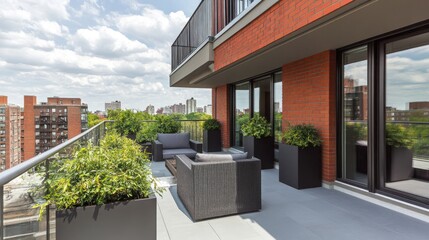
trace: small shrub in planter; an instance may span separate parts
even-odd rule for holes
[[[387,123],[386,128],[386,181],[389,182],[406,180],[412,178],[414,173],[412,165],[412,152],[410,149],[413,144],[413,141],[410,134],[407,131],[407,129],[399,124]]]
[[[154,185],[155,192],[160,190],[156,185],[150,169],[147,155],[140,150],[140,146],[130,139],[121,136],[115,133],[109,133],[101,141],[99,146],[95,146],[90,143],[74,152],[71,158],[52,162],[49,173],[49,177],[45,183],[47,193],[44,197],[44,202],[38,205],[42,216],[44,208],[50,205],[55,205],[57,209],[56,228],[56,239],[123,239],[123,233],[126,233],[128,239],[156,239],[156,199],[151,185]]]
[[[321,175],[322,171],[321,166],[321,149],[320,147],[322,142],[318,132],[314,126],[307,124],[302,124],[300,125],[290,126],[285,132],[283,136],[283,142],[279,146],[279,181],[295,188],[299,189],[315,187],[321,187]]]
[[[247,121],[242,124],[241,130],[243,134],[243,143],[244,151],[248,153],[251,158],[253,156],[261,160],[261,169],[269,169],[274,167],[274,140],[271,134],[271,126],[269,122],[263,117],[256,114],[254,117]]]
[[[148,153],[152,153],[152,143],[156,138],[156,134],[157,134],[154,123],[145,123],[147,124],[143,124],[143,125],[137,133],[135,141],[141,145],[142,146],[142,150]]]
[[[177,121],[177,119],[171,116],[162,115],[158,115],[160,116],[157,116],[155,125],[155,132],[158,133],[177,133],[180,131],[181,127],[181,126],[180,122]]]
[[[215,119],[208,119],[210,120],[206,120],[203,124],[203,148],[204,152],[217,152],[222,151],[221,142],[221,133],[220,129],[221,125],[219,121]]]
[[[140,115],[140,114],[135,113],[131,110],[124,110],[122,111],[115,111],[109,112],[109,119],[110,119],[114,120],[113,127],[117,132],[123,136],[126,136],[134,140],[136,137],[137,132],[139,131],[142,125],[142,120],[143,120]]]

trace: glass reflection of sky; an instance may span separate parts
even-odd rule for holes
[[[391,106],[403,110],[407,109],[409,102],[422,101],[429,101],[429,45],[424,46],[388,54],[386,58],[386,93],[387,106]]]
[[[236,109],[240,109],[243,113],[245,109],[249,109],[249,90],[236,90]]]

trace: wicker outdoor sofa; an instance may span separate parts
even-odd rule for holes
[[[228,215],[256,211],[261,210],[261,164],[260,160],[255,158],[238,160],[228,160],[204,162],[196,162],[183,155],[175,155],[177,170],[177,189],[178,195],[194,221]]]

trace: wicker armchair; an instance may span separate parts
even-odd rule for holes
[[[213,162],[195,162],[183,155],[175,155],[177,170],[177,191],[180,198],[194,221],[210,218],[247,212],[256,211],[261,210],[261,164],[260,160],[255,158],[251,159],[236,160]]]

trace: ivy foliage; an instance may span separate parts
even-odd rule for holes
[[[263,117],[259,115],[255,115],[254,117],[247,121],[242,124],[241,129],[242,132],[244,136],[252,136],[258,139],[262,138],[263,137],[267,137],[271,135],[271,126],[267,120]]]
[[[85,146],[75,150],[70,158],[56,161],[52,163],[49,173],[49,177],[45,180],[46,193],[43,203],[36,205],[40,210],[40,215],[43,216],[43,212],[46,206],[54,204],[58,210],[73,208],[81,206],[98,205],[115,202],[135,199],[146,198],[153,192],[150,184],[154,184],[154,190],[162,193],[162,189],[157,187],[149,166],[150,162],[146,153],[142,152],[139,145],[130,139],[121,136],[116,133],[108,133],[98,146],[89,143]]]
[[[206,130],[219,130],[221,127],[221,125],[219,121],[215,119],[208,119],[210,120],[206,120],[203,124],[203,129]]]
[[[390,123],[386,124],[386,139],[387,145],[394,147],[405,147],[410,148],[413,144],[414,143],[412,139],[411,135],[406,128],[398,124],[393,124]]]
[[[313,125],[309,124],[298,124],[300,125],[291,126],[286,130],[283,136],[283,140],[285,144],[296,146],[301,147],[299,148],[313,147],[317,147],[321,145],[322,141],[319,135],[318,131]]]

